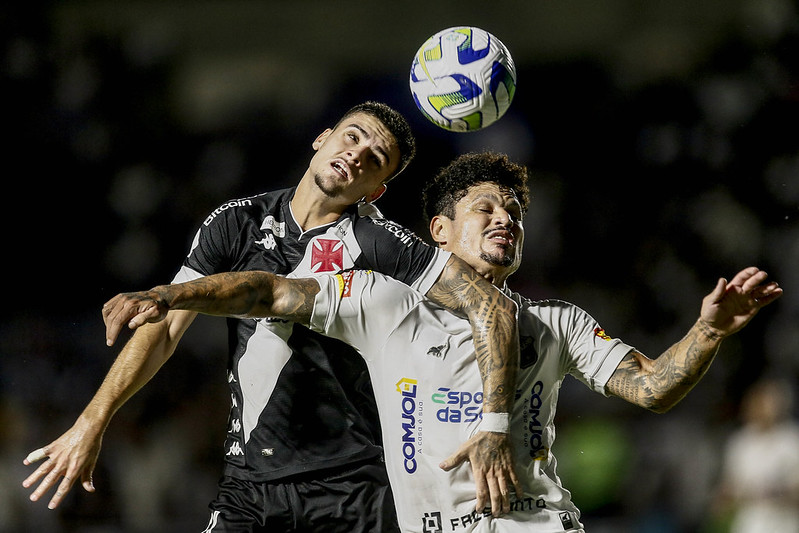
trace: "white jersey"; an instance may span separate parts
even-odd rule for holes
[[[730,529],[731,533],[754,533],[799,532],[799,510],[792,502],[788,495],[795,494],[799,485],[799,427],[792,422],[786,422],[766,430],[746,427],[733,435],[726,448],[723,477],[736,502],[735,513]]]
[[[475,358],[470,322],[438,307],[407,286],[379,274],[366,271],[352,271],[318,279],[322,289],[317,296],[310,328],[352,344],[366,360],[373,383],[380,417],[387,465],[401,529],[410,532],[534,531],[539,532],[581,531],[579,513],[556,473],[556,461],[550,451],[555,437],[554,419],[559,390],[565,374],[571,374],[602,395],[608,379],[631,347],[607,336],[592,317],[574,305],[559,301],[533,302],[508,291],[519,306],[519,325],[522,350],[515,405],[510,419],[516,466],[526,491],[523,498],[512,500],[512,512],[499,518],[491,518],[489,509],[475,513],[475,483],[468,462],[447,473],[437,466],[478,430],[482,406],[482,382]]]

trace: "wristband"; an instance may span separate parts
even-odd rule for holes
[[[509,433],[509,413],[492,412],[482,413],[482,420],[478,428],[478,431],[483,431],[503,433]]]

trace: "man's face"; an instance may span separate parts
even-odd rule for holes
[[[441,216],[435,217],[431,224],[431,233],[435,241],[444,249],[452,252],[468,263],[480,274],[487,275],[501,283],[520,266],[524,234],[521,205],[512,191],[490,182],[484,182],[471,187],[466,195],[456,203],[454,220]]]
[[[382,191],[383,182],[395,171],[399,164],[400,152],[394,137],[386,127],[374,116],[363,113],[356,113],[346,119],[334,129],[325,130],[314,142],[313,146],[316,151],[311,161],[310,168],[316,185],[326,196],[343,200],[348,204],[353,204],[365,196],[368,201],[375,192]]]

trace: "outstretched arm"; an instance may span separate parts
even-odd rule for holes
[[[162,322],[137,331],[121,351],[95,395],[70,429],[53,442],[30,453],[24,461],[25,466],[41,462],[38,467],[22,484],[27,488],[39,483],[29,498],[35,502],[58,483],[58,487],[47,507],[55,509],[79,478],[85,490],[94,492],[92,474],[100,452],[104,432],[115,412],[134,394],[151,379],[173,352],[180,338],[197,314],[175,311]]]
[[[123,327],[137,328],[148,322],[157,322],[171,309],[182,309],[214,315],[244,317],[277,317],[304,324],[309,323],[315,297],[320,287],[313,279],[289,279],[266,272],[236,272],[209,276],[185,283],[156,287],[149,291],[120,294],[105,304],[103,314],[107,329],[107,342],[112,345]],[[486,391],[485,412],[510,412],[514,399],[516,370],[518,366],[518,341],[514,303],[462,261],[453,257],[427,297],[471,317],[480,369],[484,377]],[[478,507],[481,511],[490,498],[494,514],[509,511],[508,484],[512,485],[521,497],[522,488],[513,469],[510,442],[506,433],[482,431],[442,464],[442,468],[448,470],[467,460],[471,462],[477,482]]]
[[[706,372],[713,360],[723,339],[743,328],[757,313],[760,309],[774,301],[782,295],[782,290],[775,281],[766,284],[767,274],[754,266],[740,271],[729,284],[724,278],[719,280],[714,290],[704,298],[699,318],[684,337],[655,360],[650,359],[638,352],[632,352],[623,359],[607,384],[608,392],[629,402],[659,413],[666,412],[679,402],[696,384]]]
[[[185,283],[155,287],[149,291],[119,294],[103,307],[103,317],[107,327],[107,341],[110,346],[124,326],[135,328],[147,322],[156,322],[163,319],[169,309],[182,309],[212,315],[242,317],[278,317],[307,325],[310,319],[314,299],[319,290],[318,284],[311,279],[286,278],[266,272],[254,271],[217,274],[201,278]],[[472,325],[477,359],[484,382],[484,412],[510,413],[514,402],[516,372],[518,367],[519,350],[515,303],[461,260],[453,255],[436,283],[427,294],[430,299],[458,313],[467,315]]]
[[[211,315],[235,317],[239,318],[266,317],[280,318],[307,325],[310,319],[315,297],[320,289],[318,283],[311,279],[291,279],[263,271],[214,274],[184,283],[159,286],[147,291],[118,294],[103,306],[103,318],[107,328],[106,335],[108,346],[112,345],[123,328],[135,329],[149,322],[160,322],[170,310],[184,310]]]
[[[199,311],[209,314],[241,316],[276,316],[304,323],[308,322],[318,284],[308,280],[285,280],[266,273],[246,273],[228,289],[225,276],[203,278],[185,284],[157,287],[151,291],[116,296],[103,307],[103,316],[107,329],[107,345],[112,346],[123,327],[128,326],[137,330],[122,350],[93,398],[69,430],[54,441],[30,453],[23,461],[25,465],[39,464],[38,468],[22,483],[27,489],[39,483],[29,498],[35,502],[57,484],[57,488],[47,507],[55,509],[79,478],[86,491],[94,492],[92,476],[101,448],[104,432],[117,410],[153,377],[174,351],[180,339]],[[218,289],[220,297],[203,299],[197,296],[214,294]]]
[[[511,413],[515,397],[517,371],[519,364],[519,346],[516,316],[516,304],[462,260],[453,255],[434,286],[429,290],[426,296],[440,305],[468,317],[472,328],[477,360],[483,382],[484,401],[483,413]],[[510,502],[507,488],[510,484],[521,499],[523,490],[514,469],[510,439],[507,433],[481,431],[441,464],[441,469],[450,470],[467,460],[471,463],[477,486],[477,509],[481,511],[486,503],[490,499],[493,514],[498,515],[510,510]]]

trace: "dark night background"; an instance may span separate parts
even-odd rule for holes
[[[352,105],[368,99],[387,102],[407,115],[418,139],[418,157],[377,204],[385,215],[427,236],[419,207],[422,182],[460,152],[485,149],[501,150],[530,168],[533,200],[526,218],[525,263],[509,284],[531,298],[562,298],[585,308],[610,332],[654,357],[683,335],[697,317],[701,300],[718,280],[752,264],[765,268],[787,293],[736,337],[726,340],[710,372],[685,401],[667,415],[653,415],[612,399],[604,400],[570,379],[563,385],[554,455],[590,532],[659,532],[724,531],[709,506],[725,438],[737,425],[741,393],[760,376],[781,375],[795,387],[799,371],[799,11],[786,0],[479,2],[198,1],[114,2],[107,1],[9,2],[0,11],[4,143],[6,299],[0,324],[0,532],[200,531],[220,470],[227,407],[225,320],[200,317],[157,377],[119,412],[109,428],[95,475],[96,494],[76,488],[57,512],[27,501],[25,455],[60,435],[86,405],[117,353],[105,347],[100,305],[116,293],[147,288],[171,280],[204,216],[224,201],[294,184],[304,172],[313,139]],[[476,25],[498,36],[512,52],[517,68],[517,93],[509,111],[497,124],[477,133],[451,134],[427,122],[413,105],[407,82],[412,56],[428,36],[453,25]]]

